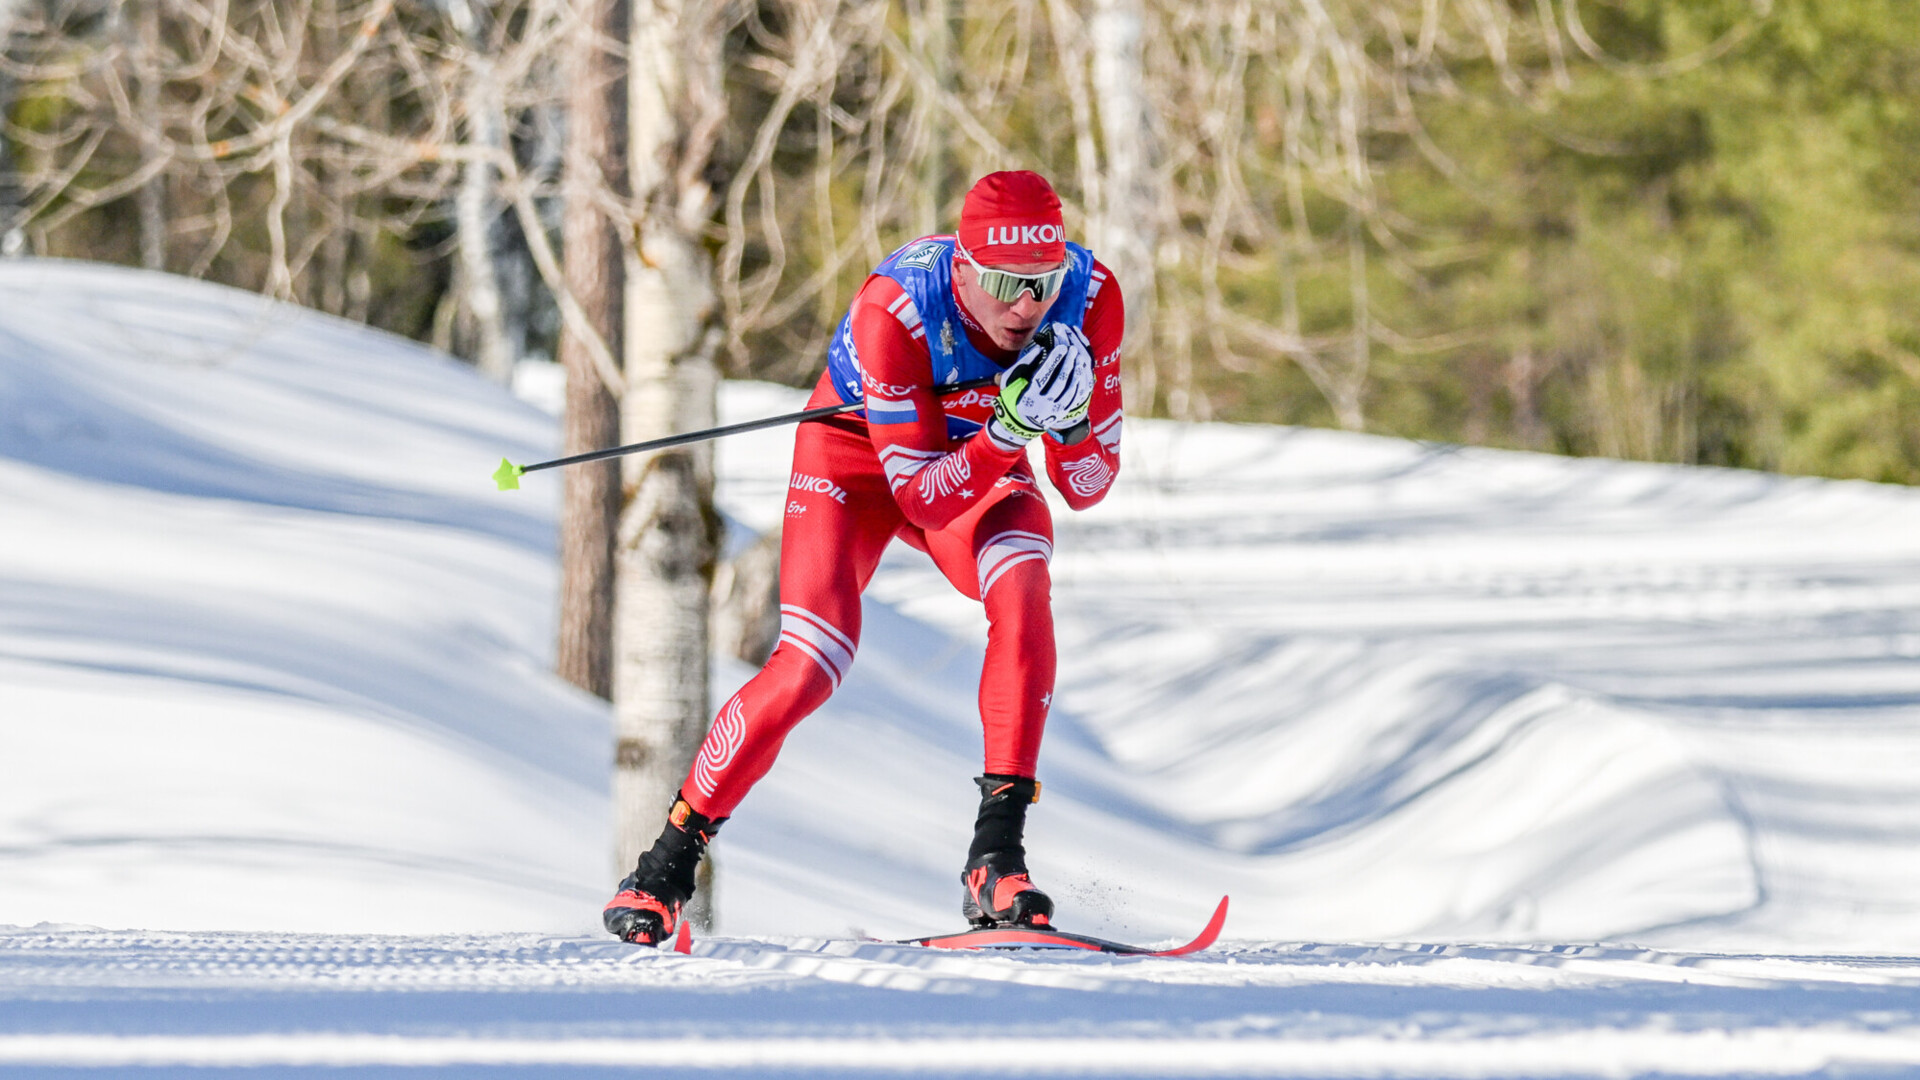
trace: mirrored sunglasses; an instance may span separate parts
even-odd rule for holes
[[[1043,302],[1053,297],[1062,286],[1070,264],[1037,274],[1019,274],[981,266],[965,248],[956,244],[955,251],[974,269],[979,286],[990,296],[1004,303],[1016,303],[1023,292],[1030,292],[1036,301]]]

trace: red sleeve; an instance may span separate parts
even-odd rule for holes
[[[890,277],[870,276],[851,306],[853,343],[863,371],[869,435],[898,505],[910,524],[936,532],[987,497],[996,481],[1023,455],[1023,447],[1004,447],[985,432],[950,450],[944,412],[933,391],[933,375],[925,329],[913,300]]]
[[[1122,408],[1120,354],[1125,325],[1124,302],[1119,285],[1105,266],[1095,261],[1083,325],[1094,361],[1095,384],[1088,415],[1093,436],[1069,447],[1049,437],[1042,437],[1048,477],[1073,510],[1083,510],[1103,500],[1119,473]]]

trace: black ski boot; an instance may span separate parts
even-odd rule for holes
[[[975,778],[982,795],[970,857],[961,876],[964,890],[962,913],[973,925],[985,927],[1011,925],[1048,926],[1053,912],[1052,900],[1032,884],[1026,865],[1023,841],[1024,820],[1027,806],[1039,798],[1040,784],[1031,778],[991,774]]]
[[[640,856],[635,870],[620,882],[618,894],[603,908],[603,924],[610,933],[633,944],[657,945],[671,937],[679,928],[682,909],[695,890],[695,871],[703,852],[724,819],[711,820],[694,811],[683,797],[676,797],[666,824],[653,846]]]

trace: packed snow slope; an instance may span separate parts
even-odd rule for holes
[[[590,927],[606,875],[609,755],[605,709],[546,674],[553,622],[555,498],[547,490],[500,499],[481,466],[502,456],[544,457],[556,441],[553,422],[447,359],[366,329],[232,290],[152,274],[50,261],[0,261],[0,770],[0,923],[83,922],[109,926],[369,930]]]
[[[1700,950],[1920,953],[1920,494],[1892,487],[1438,446],[1329,431],[1132,421],[1118,489],[1091,513],[1056,512],[1055,596],[1062,670],[1028,846],[1066,926],[1108,936],[1154,940],[1190,934],[1223,893],[1234,895],[1229,939],[1627,943]],[[494,492],[489,475],[502,455],[525,463],[554,451],[552,418],[413,344],[253,296],[175,278],[54,261],[0,261],[0,924],[282,932],[591,932],[610,884],[608,712],[550,676],[557,477],[536,473],[515,494]],[[918,553],[899,547],[873,582],[856,670],[832,702],[802,727],[717,843],[719,934],[894,937],[953,926],[980,754],[974,695],[984,623]],[[722,503],[736,537],[778,525],[791,429],[729,439],[719,447]],[[744,384],[726,390],[728,420],[794,406],[795,391]],[[749,673],[728,662],[716,677],[716,699]]]

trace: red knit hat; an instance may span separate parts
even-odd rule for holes
[[[996,172],[981,178],[967,194],[962,209],[958,232],[960,242],[978,263],[986,266],[1031,263],[1060,264],[1067,258],[1060,200],[1047,181],[1036,173],[1025,170]]]

